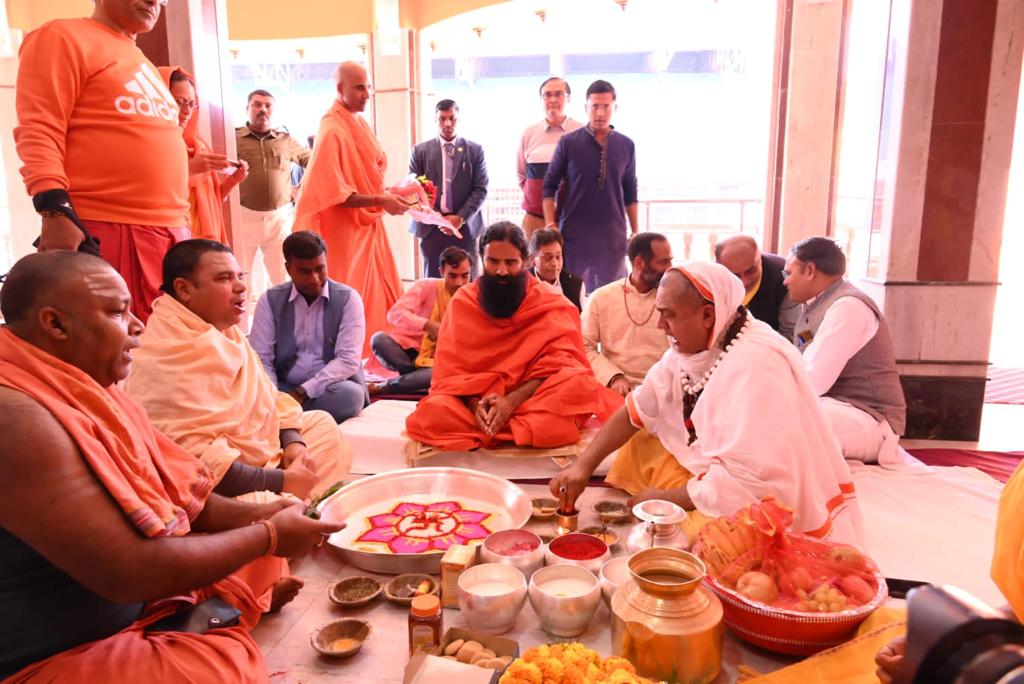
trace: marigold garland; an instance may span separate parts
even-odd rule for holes
[[[620,657],[602,658],[598,653],[577,642],[565,644],[543,645],[529,649],[522,656],[511,663],[500,679],[500,684],[654,684],[649,680],[637,675],[633,666],[627,659]]]

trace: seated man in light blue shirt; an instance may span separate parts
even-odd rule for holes
[[[249,340],[271,379],[281,391],[289,393],[305,410],[326,410],[339,423],[358,414],[370,401],[361,367],[361,353],[366,332],[363,302],[356,290],[328,278],[326,262],[326,244],[319,235],[305,230],[288,236],[283,243],[283,254],[290,281],[270,289],[258,300]]]

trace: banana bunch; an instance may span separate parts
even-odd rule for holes
[[[760,563],[768,539],[752,525],[734,521],[726,517],[719,517],[706,524],[698,534],[699,554],[713,577],[729,586],[734,586],[739,577]]]

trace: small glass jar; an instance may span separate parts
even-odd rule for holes
[[[411,604],[408,622],[409,652],[410,656],[417,651],[423,651],[428,653],[440,645],[443,632],[443,618],[440,600],[435,594],[425,594],[414,597]]]

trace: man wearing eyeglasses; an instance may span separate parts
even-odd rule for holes
[[[517,168],[519,185],[523,192],[522,207],[525,213],[522,222],[522,227],[528,239],[535,230],[545,227],[543,208],[543,179],[557,144],[563,135],[581,128],[584,124],[565,115],[565,107],[570,98],[571,90],[568,81],[553,75],[542,83],[539,90],[545,116],[543,120],[527,128],[523,133],[518,153]]]
[[[42,220],[39,250],[80,250],[102,255],[125,278],[132,296],[132,310],[142,321],[148,318],[151,302],[159,293],[162,257],[173,244],[188,237],[188,159],[178,120],[179,109],[156,69],[135,44],[136,36],[154,28],[165,0],[95,0],[92,17],[49,22],[27,36],[22,47],[16,89],[17,127],[13,130],[25,185]]]
[[[275,98],[269,91],[258,89],[250,93],[247,100],[247,124],[235,129],[238,158],[248,163],[249,175],[240,184],[241,232],[237,237],[234,249],[243,271],[251,273],[257,250],[261,252],[271,285],[279,285],[287,281],[281,245],[290,232],[293,215],[291,176],[292,163],[305,168],[311,155],[310,150],[284,130],[272,127],[272,120]],[[250,299],[258,294],[250,289]]]

